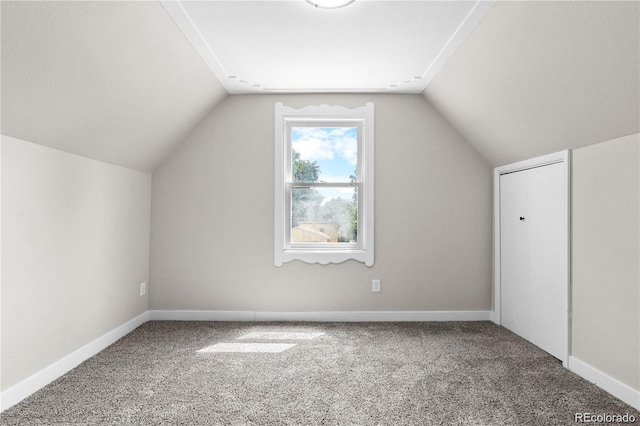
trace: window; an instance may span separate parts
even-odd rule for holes
[[[339,106],[311,106],[298,110],[276,103],[275,111],[275,265],[279,266],[291,260],[299,260],[309,263],[338,263],[353,259],[372,267],[374,259],[374,229],[373,176],[374,154],[373,131],[374,105],[370,103],[355,109],[349,109]]]

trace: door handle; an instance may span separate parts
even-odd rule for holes
[[[520,218],[520,221],[524,221],[525,219],[525,217],[520,216],[519,220]]]

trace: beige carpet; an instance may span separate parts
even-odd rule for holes
[[[3,413],[0,419],[2,425],[468,425],[575,425],[575,413],[629,414],[640,420],[640,413],[585,380],[563,368],[559,361],[512,333],[489,322],[389,323],[259,323],[149,322],[26,400]]]

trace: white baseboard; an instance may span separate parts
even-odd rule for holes
[[[112,344],[132,331],[141,325],[147,322],[149,317],[148,312],[144,312],[131,320],[98,338],[36,373],[6,390],[0,394],[0,412],[5,410],[16,404],[66,373]]]
[[[640,391],[636,390],[593,367],[573,357],[569,357],[568,369],[594,384],[636,409],[640,411]]]
[[[193,310],[149,310],[149,320],[152,321],[255,321],[255,312],[251,311],[215,311]]]
[[[438,321],[488,321],[490,317],[490,311],[329,311],[307,312],[276,312],[254,311],[198,311],[184,310],[180,311],[170,310],[151,310],[149,314],[149,320],[206,321],[291,321],[314,322],[411,322]]]

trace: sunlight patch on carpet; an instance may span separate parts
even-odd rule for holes
[[[237,338],[238,339],[253,339],[276,340],[311,340],[325,334],[324,332],[252,332]]]
[[[280,353],[297,345],[294,343],[219,343],[197,351],[200,353]]]

